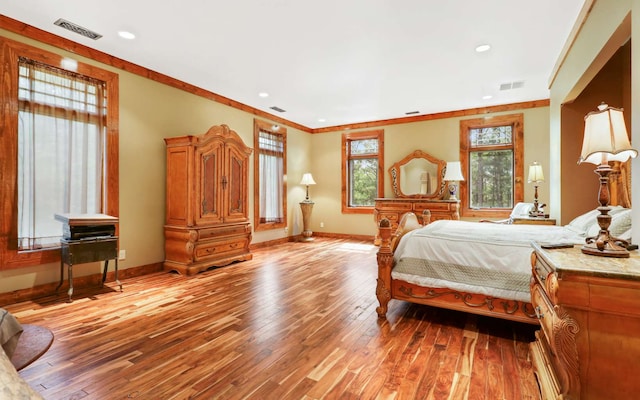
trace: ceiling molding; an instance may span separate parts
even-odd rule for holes
[[[543,107],[547,107],[551,104],[549,99],[540,99],[531,101],[484,107],[459,110],[408,117],[399,118],[344,125],[313,129],[312,133],[325,133],[339,131],[368,128],[390,125],[419,122],[431,120],[452,118],[470,116],[478,116],[484,114]]]

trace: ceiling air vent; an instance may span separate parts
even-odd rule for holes
[[[276,106],[273,106],[269,108],[271,109],[278,112],[286,112],[285,110],[280,108]]]
[[[507,90],[518,89],[524,87],[524,81],[513,81],[515,82],[510,82],[501,84],[500,86],[500,90],[502,91]]]
[[[408,111],[410,112],[405,112],[405,115],[411,115],[418,114],[421,112],[417,111]]]
[[[94,40],[96,40],[102,37],[102,35],[85,28],[66,20],[61,18],[54,22],[54,25],[56,25],[73,32]]]

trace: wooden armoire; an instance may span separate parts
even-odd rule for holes
[[[238,134],[226,125],[212,126],[205,134],[166,138],[167,157],[165,246],[165,256],[164,269],[176,271],[182,274],[191,275],[215,266],[224,266],[236,261],[250,260],[251,227],[248,215],[248,204],[249,190],[248,185],[249,157],[253,150],[246,146]]]

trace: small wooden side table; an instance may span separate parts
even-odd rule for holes
[[[76,264],[104,261],[104,267],[101,285],[103,288],[107,273],[109,260],[115,260],[115,281],[122,292],[122,283],[118,280],[118,240],[117,236],[110,236],[110,237],[73,240],[61,239],[60,283],[56,288],[56,293],[62,285],[64,280],[64,264],[68,264],[68,276],[69,288],[68,290],[69,302],[72,302],[73,286],[72,266]]]
[[[514,217],[512,220],[512,224],[519,224],[540,225],[556,225],[556,220],[551,218],[539,217],[530,217],[524,216],[522,217]]]

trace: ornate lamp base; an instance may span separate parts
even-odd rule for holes
[[[309,228],[310,219],[314,203],[314,202],[310,200],[307,200],[300,202],[302,212],[303,222],[303,229],[302,236],[299,241],[307,242],[315,240],[312,236],[313,232]]]
[[[449,194],[449,200],[457,200],[456,194],[457,190],[457,188],[456,183],[452,181],[453,182],[449,182],[448,186]]]
[[[604,242],[602,249],[599,249],[596,243],[585,244],[581,249],[582,253],[591,255],[600,256],[622,258],[627,258],[631,255],[625,248],[617,245],[611,240]]]
[[[586,244],[582,248],[582,252],[589,255],[624,258],[628,258],[630,254],[625,247],[630,244],[626,241],[611,236],[608,229],[611,223],[612,217],[608,214],[610,210],[609,203],[610,198],[608,185],[609,179],[609,175],[612,170],[608,164],[604,163],[597,167],[595,171],[600,177],[599,201],[600,205],[597,209],[601,213],[596,217],[600,228],[599,234],[595,237],[590,237],[586,239]]]
[[[611,209],[607,206],[597,208],[601,213],[597,218],[600,229],[598,236],[586,238],[586,244],[581,249],[583,253],[591,255],[622,258],[627,258],[631,255],[626,248],[629,244],[626,240],[616,238],[611,236],[608,230],[611,222],[611,216],[607,214]]]

